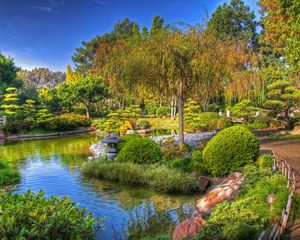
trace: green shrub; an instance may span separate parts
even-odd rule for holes
[[[145,110],[145,115],[156,115],[156,112],[159,107],[155,105],[146,105]]]
[[[245,223],[240,222],[236,222],[231,225],[226,225],[226,226],[223,231],[223,234],[226,239],[231,240],[254,240],[258,238],[257,232],[256,228]]]
[[[211,129],[213,129],[217,127],[216,124],[216,120],[220,118],[219,114],[215,112],[205,112],[199,114],[190,121],[189,126],[195,131],[201,131]]]
[[[3,125],[2,131],[3,131],[5,135],[16,134],[20,133],[24,131],[29,131],[31,128],[33,124],[33,122],[29,120],[24,120],[22,121],[9,121],[4,127]]]
[[[224,226],[232,225],[238,222],[254,226],[258,234],[263,228],[265,228],[277,222],[280,218],[282,210],[286,204],[288,197],[288,190],[286,187],[287,178],[280,174],[276,174],[269,177],[263,177],[245,192],[239,195],[235,201],[231,202],[224,202],[216,206],[213,210],[208,222],[220,224]],[[276,198],[275,202],[270,206],[267,201],[267,197],[271,194],[275,194]]]
[[[254,161],[257,157],[259,153],[259,143],[256,137],[247,129],[243,127],[239,126],[232,126],[221,131],[209,141],[204,150],[203,155],[205,166],[210,173],[215,176],[223,176],[231,172],[236,171],[241,167]]]
[[[66,131],[73,130],[80,127],[87,127],[91,125],[91,120],[89,119],[85,116],[77,114],[71,113],[66,113],[54,118],[51,122],[49,127],[48,128],[55,131]]]
[[[196,177],[191,174],[185,174],[175,169],[166,168],[168,167],[162,165],[157,167],[150,168],[145,171],[145,178],[148,183],[148,185],[152,188],[162,192],[179,193],[187,193],[195,191],[197,187]]]
[[[141,164],[148,164],[155,163],[161,161],[162,157],[162,154],[159,145],[153,141],[147,138],[138,138],[130,140],[126,143],[119,153],[116,158],[116,161],[121,162],[131,162]]]
[[[151,126],[150,122],[146,120],[141,119],[137,121],[137,128],[140,129],[149,129]]]
[[[182,172],[175,169],[171,169],[164,166],[142,165],[131,163],[108,162],[100,159],[101,160],[92,161],[85,163],[82,167],[82,173],[87,176],[119,182],[123,184],[134,186],[143,186],[152,188],[158,191],[172,193],[189,193],[197,190],[197,180],[195,176],[191,174]]]
[[[212,120],[211,126],[213,126],[215,128],[227,128],[234,125],[234,124],[231,118],[227,117],[224,117],[217,119],[213,121]]]
[[[140,135],[136,134],[127,134],[129,135],[121,136],[121,138],[125,140],[125,141],[118,144],[118,150],[120,151],[125,145],[127,143],[132,140],[134,140],[142,138]]]
[[[268,125],[263,123],[251,123],[244,126],[246,127],[250,130],[263,129],[268,128]]]
[[[259,156],[257,160],[257,163],[260,168],[267,168],[271,169],[272,166],[274,161],[271,155],[267,154],[263,154]]]
[[[20,174],[14,169],[9,166],[6,162],[2,161],[0,161],[0,187],[5,186],[7,186],[15,184],[19,182],[20,180]]]
[[[95,230],[99,229],[103,220],[93,217],[91,213],[87,213],[85,209],[78,210],[78,204],[72,203],[68,197],[61,199],[59,197],[43,198],[43,192],[39,192],[35,194],[29,191],[21,195],[16,195],[9,192],[7,193],[0,193],[0,208],[5,210],[0,215],[0,235],[1,239],[93,239],[95,236]]]
[[[156,117],[169,117],[171,114],[171,107],[169,106],[161,106],[163,107],[159,107],[156,111]]]
[[[194,239],[197,240],[225,240],[223,237],[223,230],[221,225],[219,224],[207,223],[201,228],[197,235]]]

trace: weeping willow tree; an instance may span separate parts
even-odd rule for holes
[[[201,30],[201,28],[187,28],[181,29],[170,28],[133,43],[124,41],[118,44],[110,51],[108,59],[101,69],[101,75],[113,94],[133,97],[137,99],[142,98],[156,97],[165,101],[170,101],[175,98],[177,101],[179,124],[179,142],[182,147],[184,143],[184,105],[187,98],[191,97],[197,99],[202,105],[207,106],[213,98],[223,94],[229,98],[242,98],[248,94],[249,88],[256,89],[256,86],[250,86],[247,81],[243,81],[241,71],[249,71],[252,67],[252,56],[247,50],[246,46],[232,42],[219,40],[212,35]]]

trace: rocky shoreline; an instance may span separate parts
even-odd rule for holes
[[[184,139],[185,143],[189,145],[193,148],[197,147],[203,141],[207,141],[211,139],[214,135],[216,133],[212,132],[205,132],[201,133],[188,133],[184,135]],[[96,158],[103,157],[105,156],[106,144],[102,143],[99,141],[100,142],[94,144],[90,146],[90,150],[93,154],[95,159]],[[154,141],[158,143],[166,139],[173,138],[174,138],[174,143],[176,146],[179,142],[179,136],[177,135],[163,135],[161,136],[150,136],[149,138]]]

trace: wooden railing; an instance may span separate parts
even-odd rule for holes
[[[296,182],[295,173],[294,171],[287,162],[286,160],[280,158],[273,152],[272,151],[272,156],[274,160],[274,166],[276,166],[276,171],[280,172],[286,176],[287,178],[287,187],[289,191],[289,194],[287,203],[285,208],[283,209],[281,217],[279,222],[275,224],[274,225],[270,233],[266,232],[268,231],[263,231],[260,235],[258,239],[259,240],[276,240],[280,238],[280,237],[286,229],[287,224],[288,222],[291,209],[295,192],[296,188]]]

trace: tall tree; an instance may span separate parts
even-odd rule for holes
[[[300,29],[300,2],[292,0],[260,0],[259,3],[261,10],[262,17],[261,22],[263,29],[260,39],[262,47],[263,54],[267,55],[272,62],[281,63],[283,76],[287,76],[285,70],[288,69],[296,73],[300,71],[300,39],[299,35]],[[274,67],[278,67],[277,63]]]
[[[243,0],[231,0],[230,4],[225,3],[221,6],[219,6],[208,21],[207,30],[212,32],[215,36],[223,40],[228,39],[240,41],[244,41],[252,45],[254,45],[256,41],[256,28],[257,24],[255,20],[255,15],[253,11],[250,11],[250,7],[244,4]]]
[[[237,72],[244,70],[246,65],[248,66],[250,61],[246,51],[244,45],[238,45],[229,41],[221,41],[210,34],[207,34],[197,29],[187,29],[184,31],[166,29],[144,40],[139,44],[131,45],[127,43],[122,44],[120,49],[115,49],[112,54],[105,70],[105,79],[109,79],[109,87],[113,86],[120,85],[130,94],[134,93],[134,97],[144,96],[148,97],[152,95],[161,97],[169,101],[174,97],[177,99],[179,122],[179,133],[181,147],[184,143],[183,112],[185,100],[189,97],[202,97],[199,93],[203,88],[212,96],[213,96],[227,86],[235,82],[239,81]],[[236,57],[228,57],[228,50],[231,50],[230,54]],[[234,60],[242,60],[242,62],[237,62]]]
[[[4,55],[0,53],[0,96],[4,93],[6,88],[11,87],[18,87],[21,85],[19,81],[18,81],[16,77],[17,71],[20,70],[16,67],[14,62],[12,58]]]

